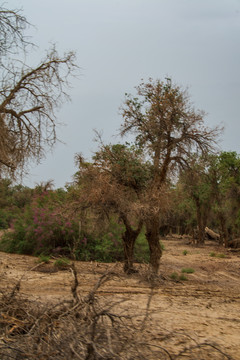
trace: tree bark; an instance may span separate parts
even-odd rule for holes
[[[195,202],[197,215],[198,231],[198,235],[197,242],[198,245],[203,244],[204,244],[205,240],[205,228],[203,220],[203,218],[202,214],[200,201],[198,197],[196,197],[194,198]]]
[[[224,214],[222,212],[219,214],[219,218],[221,227],[221,232],[223,237],[224,245],[227,249],[228,246],[229,238],[228,230],[226,224],[226,220]]]
[[[134,246],[138,235],[133,232],[125,231],[122,238],[123,239],[124,253],[124,272],[128,274],[135,272],[133,264],[134,258]]]
[[[121,215],[121,217],[123,221],[126,228],[126,229],[122,236],[124,251],[124,272],[128,274],[135,273],[136,271],[133,264],[134,260],[134,246],[137,238],[142,228],[143,223],[140,221],[136,230],[133,229],[130,224],[126,216],[125,215]]]
[[[160,265],[160,261],[162,254],[162,250],[159,239],[159,228],[160,222],[159,224],[159,219],[155,218],[152,218],[150,222],[146,224],[146,237],[149,245],[150,257],[150,264],[153,275],[157,275],[159,270]]]

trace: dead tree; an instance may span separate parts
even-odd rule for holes
[[[36,67],[31,67],[26,62],[21,61],[22,55],[29,43],[23,32],[29,23],[19,10],[7,10],[0,6],[0,175],[9,172],[13,175],[24,169],[26,164],[31,160],[39,161],[44,155],[56,142],[56,111],[64,100],[68,99],[67,90],[69,83],[69,76],[74,74],[77,67],[75,63],[75,55],[72,51],[60,57],[54,45],[48,52],[46,56]],[[28,53],[24,53],[25,58]],[[15,59],[19,56],[19,60]]]

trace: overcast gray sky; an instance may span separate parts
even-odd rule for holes
[[[28,31],[34,41],[40,48],[30,55],[30,61],[37,63],[43,56],[45,49],[49,48],[51,42],[56,43],[59,51],[76,50],[78,64],[81,68],[81,76],[72,82],[72,88],[69,93],[72,99],[71,103],[64,104],[58,114],[58,120],[67,125],[58,129],[58,136],[65,144],[58,144],[41,165],[31,168],[31,173],[24,181],[24,185],[33,186],[38,182],[53,179],[56,187],[62,187],[69,181],[76,170],[74,166],[74,154],[80,152],[89,159],[98,146],[93,140],[94,136],[93,129],[103,130],[103,139],[107,142],[117,142],[116,138],[112,137],[120,127],[121,119],[118,108],[123,102],[125,92],[134,93],[134,86],[138,85],[142,79],[171,77],[175,83],[188,88],[195,107],[206,112],[206,124],[210,126],[224,125],[225,129],[220,146],[222,150],[240,151],[240,0],[64,0],[11,0],[6,3],[4,7],[15,8],[21,7],[29,22],[37,27]]]

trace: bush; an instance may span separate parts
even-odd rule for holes
[[[116,261],[124,261],[124,256],[122,240],[122,234],[125,230],[124,226],[114,221],[114,219],[110,219],[109,226],[105,233],[101,235],[87,234],[81,234],[80,239],[76,240],[76,249],[74,255],[77,260],[86,261],[113,262]],[[149,263],[150,258],[149,253],[148,244],[145,237],[145,231],[143,230],[139,235],[136,241],[134,249],[134,261],[141,263]]]
[[[177,272],[173,272],[170,276],[172,280],[176,280],[174,281],[178,280],[178,273]]]
[[[66,258],[61,258],[57,259],[54,263],[54,266],[58,268],[59,269],[65,269],[69,268],[70,264],[70,260]]]
[[[122,232],[124,231],[124,227],[120,224],[114,221],[115,220],[111,218],[107,229],[105,229],[103,233],[96,232],[92,232],[82,231],[74,240],[73,245],[70,250],[76,260],[85,261],[93,261],[106,262],[121,261],[123,260],[122,241]]]
[[[190,274],[195,272],[196,271],[192,268],[183,268],[181,271],[182,273],[186,273]]]
[[[136,262],[141,263],[149,263],[150,259],[149,249],[148,247],[148,243],[145,236],[145,230],[143,230],[139,235],[136,241],[134,251],[134,257]]]
[[[59,205],[58,193],[50,192],[46,192],[39,195],[35,196],[31,204],[26,207],[22,215],[17,218],[12,224],[13,232],[5,234],[0,245],[0,249],[4,251],[25,254],[31,254],[38,255],[42,253],[49,254],[55,247],[66,247],[73,243],[74,239],[78,233],[78,224],[75,219],[71,219],[62,211],[61,204]]]
[[[113,218],[110,219],[108,228],[100,231],[90,231],[92,226],[87,225],[79,232],[79,219],[72,216],[68,216],[64,209],[64,193],[57,191],[39,191],[42,189],[37,189],[30,205],[25,206],[24,210],[12,223],[13,232],[6,233],[3,237],[0,246],[0,250],[7,252],[14,253],[34,255],[49,255],[60,248],[61,255],[72,256],[77,260],[84,261],[94,261],[105,262],[124,261],[124,256],[122,240],[122,235],[125,230],[124,224],[120,224]],[[145,230],[143,230],[136,241],[134,252],[134,261],[149,263],[149,253],[148,244],[145,237]],[[160,244],[163,250],[164,245]]]
[[[219,258],[226,258],[226,255],[222,253],[215,255]]]
[[[8,214],[2,209],[0,209],[0,229],[7,229],[8,227]]]
[[[182,274],[179,276],[179,280],[182,281],[186,281],[189,279],[183,274]]]
[[[77,240],[77,244],[76,248],[74,252],[74,256],[76,260],[85,261],[91,261],[108,262],[117,261],[117,260],[121,261],[123,257],[122,248],[122,243],[110,235],[113,233],[108,233],[100,237],[95,237],[92,235],[83,235]]]
[[[15,231],[6,232],[2,237],[0,244],[0,250],[5,252],[23,254],[32,255],[35,249],[35,243],[34,239],[29,238],[28,241],[26,241],[24,225],[19,222],[14,230]]]
[[[209,254],[211,257],[226,258],[226,255],[222,253],[218,254],[214,253],[216,252],[212,252]]]
[[[161,241],[160,243],[161,249],[164,250],[165,250],[165,246]]]
[[[38,262],[40,263],[44,263],[48,264],[50,261],[50,257],[42,254],[41,255],[40,253]]]

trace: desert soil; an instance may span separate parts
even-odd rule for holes
[[[139,314],[140,317],[135,319],[141,324],[146,314],[146,310],[149,306],[149,315],[146,321],[145,330],[148,335],[148,341],[165,348],[172,354],[177,354],[181,349],[199,344],[208,343],[215,346],[235,360],[240,360],[240,253],[233,253],[217,246],[213,242],[209,242],[203,247],[196,247],[187,244],[188,239],[175,236],[162,241],[165,247],[161,262],[159,286],[152,288],[147,278],[147,265],[135,264],[140,272],[128,276],[123,273],[121,264],[111,264],[80,262],[75,262],[79,281],[78,293],[82,296],[86,295],[103,273],[112,268],[115,275],[98,290],[98,296],[102,299],[112,301],[125,300],[116,307],[115,311],[122,313]],[[37,258],[13,254],[0,253],[0,290],[10,289],[22,278],[20,291],[24,296],[39,302],[51,302],[71,298],[71,287],[73,280],[72,272],[68,270],[55,271],[52,259],[50,264],[42,265],[37,264]],[[196,271],[191,274],[186,274],[187,280],[173,280],[170,275],[175,272],[181,275],[182,268],[191,268]],[[203,354],[198,359],[217,359],[222,357]],[[225,257],[210,257],[211,252],[218,254],[225,254]],[[184,249],[189,253],[184,256]]]

